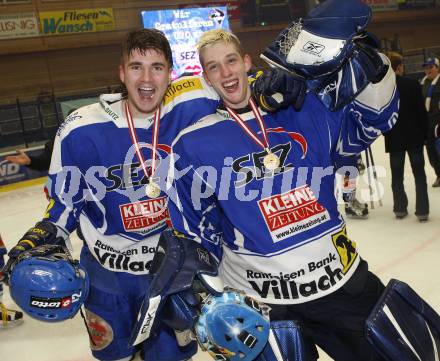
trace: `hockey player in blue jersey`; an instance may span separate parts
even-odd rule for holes
[[[219,273],[227,286],[240,290],[271,307],[270,321],[295,320],[300,323],[307,350],[307,360],[318,359],[315,343],[337,361],[383,360],[367,341],[363,331],[366,319],[384,290],[382,282],[368,270],[368,265],[358,254],[355,242],[348,237],[345,223],[338,210],[334,192],[335,170],[333,166],[338,158],[358,154],[395,123],[398,106],[398,97],[395,90],[395,76],[391,70],[386,71],[387,57],[373,53],[377,65],[368,76],[379,76],[374,84],[370,82],[354,99],[338,111],[330,112],[312,92],[308,94],[300,111],[290,108],[270,115],[256,106],[245,76],[251,63],[234,35],[223,30],[213,30],[202,35],[198,48],[205,79],[220,95],[222,103],[215,114],[206,117],[181,132],[173,144],[174,172],[171,188],[175,191],[170,208],[172,224],[177,231],[203,245],[214,254],[219,255]]]
[[[81,265],[86,269],[91,281],[89,296],[85,302],[87,325],[91,339],[91,351],[97,360],[130,360],[139,348],[129,346],[128,340],[146,285],[150,279],[149,268],[160,232],[165,229],[168,216],[166,195],[157,186],[155,170],[161,159],[169,153],[172,140],[182,126],[188,125],[203,115],[210,114],[218,101],[217,95],[208,88],[202,79],[193,77],[182,78],[171,84],[172,54],[168,41],[162,33],[153,29],[142,29],[128,34],[123,41],[119,76],[127,91],[126,98],[121,94],[102,95],[97,103],[79,109],[69,115],[59,129],[56,137],[47,186],[50,200],[44,219],[26,233],[9,255],[13,259],[21,250],[44,243],[53,243],[59,237],[64,239],[80,225],[84,245],[81,251]],[[173,330],[162,328],[155,337],[142,345],[146,360],[172,361],[189,359],[197,350],[194,342],[184,347],[177,345]],[[191,107],[185,105],[191,99]]]
[[[98,103],[81,108],[69,115],[58,130],[49,173],[48,187],[50,200],[44,219],[26,233],[16,246],[9,253],[9,265],[13,263],[20,253],[33,247],[65,239],[80,225],[84,245],[81,252],[81,264],[90,276],[90,292],[85,304],[87,322],[93,355],[97,360],[122,361],[131,359],[139,348],[143,349],[146,361],[172,361],[189,359],[198,349],[193,341],[183,347],[177,344],[173,330],[167,327],[160,328],[155,336],[138,347],[129,346],[129,337],[146,288],[151,278],[149,270],[160,234],[168,225],[167,195],[158,187],[161,182],[156,170],[170,152],[172,141],[181,129],[214,112],[218,104],[218,94],[200,77],[183,77],[171,82],[172,57],[169,43],[162,33],[153,29],[142,29],[128,33],[122,44],[122,54],[119,75],[127,90],[127,97],[120,94],[102,95]],[[296,81],[300,89],[304,89],[304,82]]]

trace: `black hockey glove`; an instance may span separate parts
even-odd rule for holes
[[[181,332],[192,328],[197,316],[197,307],[200,303],[199,292],[206,290],[210,293],[219,294],[223,291],[223,284],[218,275],[217,262],[205,248],[195,241],[175,231],[167,230],[161,234],[153,261],[149,272],[154,275],[152,280],[148,287],[129,342],[132,346],[138,344],[155,334],[157,327],[160,323],[164,323],[173,329]],[[185,343],[182,339],[179,344]]]
[[[62,238],[57,238],[57,227],[53,223],[46,221],[39,222],[33,227],[26,232],[22,238],[18,241],[17,245],[10,250],[8,254],[9,259],[2,271],[5,275],[7,282],[10,271],[17,258],[22,252],[27,251],[35,247],[45,244],[54,244],[62,242]]]
[[[283,108],[293,106],[296,110],[300,110],[304,101],[306,90],[306,83],[304,78],[289,73],[277,68],[273,68],[263,72],[261,75],[257,76],[256,80],[251,85],[252,95],[262,109],[267,112],[273,112]]]
[[[376,40],[374,35],[370,34],[364,34],[364,38],[363,36],[354,42],[356,46],[353,51],[355,53],[354,57],[356,57],[360,65],[363,69],[368,80],[372,82],[373,84],[378,83],[382,80],[388,71],[389,65],[384,62],[377,50],[379,45],[378,43],[374,43]]]

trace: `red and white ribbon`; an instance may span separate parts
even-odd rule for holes
[[[135,151],[142,168],[147,178],[151,179],[156,169],[156,152],[158,141],[159,130],[160,122],[160,107],[157,108],[154,114],[154,118],[152,142],[151,168],[151,174],[149,175],[147,170],[146,163],[141,151],[134,124],[130,110],[127,101],[125,103],[125,111],[129,130],[133,145],[135,146]]]
[[[254,141],[258,144],[264,149],[269,149],[269,145],[268,141],[266,128],[260,113],[253,99],[251,97],[249,100],[249,104],[256,119],[261,129],[263,134],[263,138],[264,142],[247,126],[243,120],[235,111],[228,107],[225,107],[230,115]]]

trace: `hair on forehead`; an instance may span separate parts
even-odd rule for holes
[[[146,29],[142,28],[129,32],[124,38],[122,42],[121,51],[122,61],[129,57],[132,52],[138,50],[143,56],[150,49],[163,54],[171,69],[173,66],[172,51],[169,42],[163,33],[156,29],[150,28]]]
[[[240,54],[243,55],[242,47],[238,37],[230,32],[223,29],[215,29],[203,33],[198,42],[196,46],[198,51],[199,55],[204,48],[214,45],[221,42],[234,45]]]

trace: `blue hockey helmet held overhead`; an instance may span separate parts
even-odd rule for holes
[[[244,293],[233,290],[228,290],[219,296],[210,295],[204,300],[200,315],[195,327],[196,332],[199,343],[204,350],[208,351],[215,360],[234,361],[250,361],[255,359],[262,351],[268,340],[270,327],[268,313],[268,307],[245,295]]]
[[[38,320],[48,322],[58,322],[74,317],[81,307],[88,295],[89,287],[89,278],[87,272],[77,261],[73,260],[66,247],[59,245],[43,245],[22,253],[12,267],[10,279],[10,290],[11,296],[18,306],[28,315]]]

